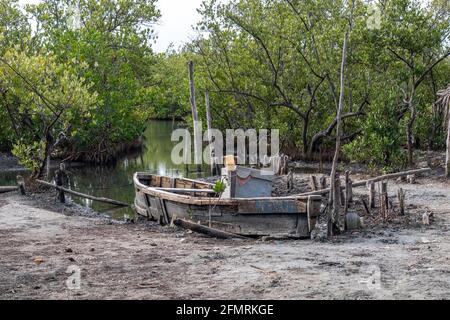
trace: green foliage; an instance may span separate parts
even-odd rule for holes
[[[9,124],[1,124],[0,145],[7,148],[19,141],[23,144],[27,141],[32,145],[35,140],[51,140],[48,144],[58,142],[56,150],[59,155],[93,161],[106,161],[114,157],[116,151],[137,140],[144,130],[154,90],[153,67],[157,60],[150,47],[155,38],[152,25],[160,17],[155,5],[156,0],[49,0],[26,6],[27,17],[16,1],[0,0],[0,56],[2,60],[0,64],[0,115],[7,115]],[[35,33],[31,33],[30,20],[36,25]],[[59,139],[59,135],[64,135],[65,139]],[[17,151],[23,155],[27,153]]]
[[[30,36],[31,28],[26,16],[17,6],[18,0],[0,0],[0,56],[9,48],[15,46],[25,47]]]
[[[225,183],[222,181],[217,181],[213,187],[213,191],[218,194],[222,194],[225,191],[226,187]]]
[[[316,151],[325,138],[332,138],[335,126],[334,121],[337,104],[338,73],[341,57],[341,43],[347,22],[348,9],[343,2],[317,1],[298,2],[244,1],[234,0],[224,5],[216,1],[205,2],[201,10],[203,18],[198,27],[199,31],[209,31],[208,37],[198,39],[193,45],[193,50],[199,54],[208,79],[207,85],[213,88],[217,94],[228,99],[226,108],[220,108],[221,121],[218,127],[269,128],[280,128],[283,137],[282,146],[292,155],[299,147],[303,155],[309,155]],[[350,122],[362,113],[353,110],[366,99],[366,74],[360,71],[363,67],[355,61],[352,65],[352,81],[351,85],[352,105],[346,105],[345,110],[349,115],[345,121]],[[364,52],[364,42],[359,41],[362,23],[356,25],[351,57],[352,61]],[[358,20],[364,15],[363,10],[357,10]]]
[[[158,84],[148,89],[150,99],[146,105],[152,106],[150,116],[153,118],[165,119],[178,118],[182,118],[190,113],[189,96],[189,83],[187,75],[187,64],[189,60],[189,56],[183,53],[178,53],[168,49],[166,53],[161,54],[157,57],[158,62],[153,68],[153,76],[154,82]],[[196,83],[196,87],[199,88],[199,83]],[[198,94],[202,93],[197,89]],[[199,78],[197,74],[197,79]]]
[[[16,139],[14,151],[19,158],[21,162],[36,169],[35,163],[39,160],[39,169],[33,172],[38,175],[42,174],[46,157],[51,154],[55,146],[65,141],[70,141],[73,133],[90,115],[95,108],[98,102],[97,94],[90,92],[91,85],[85,83],[84,79],[78,77],[68,64],[58,63],[55,57],[49,54],[43,55],[30,55],[10,48],[0,60],[0,86],[3,92],[3,105],[8,112],[9,119],[14,130],[14,135]],[[40,152],[36,152],[37,146],[41,147]],[[26,147],[27,143],[30,147]]]
[[[178,52],[169,47],[166,53],[155,55],[151,47],[156,38],[152,26],[160,17],[154,0],[44,0],[21,11],[16,0],[0,0],[0,116],[6,119],[0,123],[0,148],[7,149],[14,145],[14,152],[31,167],[38,161],[40,171],[46,155],[50,154],[84,160],[104,162],[141,136],[147,118],[183,118],[191,124],[187,67],[188,60],[194,61],[195,69],[196,100],[200,119],[206,125],[204,91],[209,89],[213,127],[220,129],[233,128],[276,128],[280,130],[282,152],[298,157],[312,158],[319,151],[330,152],[334,145],[343,38],[348,26],[349,1],[323,1],[205,0],[199,10],[202,18],[197,27],[198,37]],[[448,33],[450,16],[446,2],[437,0],[426,6],[419,0],[378,1],[381,12],[380,28],[368,28],[369,11],[367,2],[356,1],[353,30],[350,35],[343,107],[343,131],[344,151],[351,160],[393,167],[405,162],[401,149],[412,142],[416,148],[442,148],[444,143],[442,132],[444,110],[435,103],[437,90],[446,86],[450,70]],[[31,33],[31,18],[36,27]],[[406,141],[407,132],[413,136]]]
[[[365,120],[361,125],[363,134],[359,136],[354,140],[344,146],[343,151],[350,160],[360,162],[366,162],[372,166],[380,164],[388,171],[402,164],[404,159],[400,151],[401,142],[400,127],[397,117],[395,105],[395,93],[392,93],[386,97],[380,96],[375,100],[376,107],[371,109]]]
[[[189,219],[192,219],[193,217],[193,213],[192,209],[188,208],[187,213]]]
[[[113,154],[107,153],[118,144],[131,142],[138,138],[144,130],[148,112],[148,103],[153,83],[151,69],[155,61],[151,48],[151,43],[154,38],[152,24],[160,17],[155,5],[155,0],[104,0],[99,2],[92,0],[46,0],[39,4],[31,6],[26,10],[35,17],[42,29],[36,36],[41,46],[55,54],[58,60],[72,65],[79,76],[92,84],[91,90],[96,92],[102,102],[98,109],[91,111],[91,121],[85,123],[77,132],[76,142],[71,151],[98,161],[108,160]]]
[[[20,163],[33,172],[38,171],[43,157],[43,151],[45,148],[45,143],[41,141],[40,142],[36,141],[30,143],[30,142],[19,141],[13,146],[12,153],[14,155],[19,159]]]
[[[11,125],[12,124],[8,121],[3,121],[1,122],[0,123],[0,152],[7,152],[11,150],[12,146],[12,142],[13,142],[11,138],[14,134]],[[8,119],[8,115],[6,110],[0,105],[0,118],[3,119]]]
[[[214,123],[217,128],[280,128],[283,151],[295,156],[311,157],[321,147],[323,151],[334,145],[337,103],[343,38],[348,24],[349,6],[346,1],[287,1],[233,0],[226,3],[212,0],[204,2],[200,10],[202,20],[198,26],[199,33],[207,32],[208,36],[197,39],[186,48],[200,57],[198,69],[203,71],[199,76],[214,95]],[[406,135],[406,129],[411,127],[417,147],[427,147],[428,141],[434,141],[442,114],[437,111],[430,112],[430,107],[436,99],[435,88],[442,88],[448,80],[441,71],[449,66],[449,59],[442,59],[448,51],[449,12],[436,4],[426,7],[418,0],[397,0],[379,3],[381,14],[380,28],[369,28],[367,21],[369,15],[368,4],[356,0],[353,29],[350,37],[346,73],[343,113],[343,142],[351,142],[345,151],[352,159],[385,165],[397,165],[402,163],[401,148]]]

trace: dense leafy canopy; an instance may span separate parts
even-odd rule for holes
[[[125,146],[138,139],[145,126],[148,104],[154,84],[152,69],[156,59],[151,49],[154,38],[152,26],[159,17],[154,0],[101,0],[47,0],[35,5],[26,6],[25,11],[19,9],[16,2],[2,0],[1,5],[5,10],[1,11],[1,41],[0,53],[4,55],[0,64],[3,99],[1,103],[0,113],[10,112],[12,127],[5,128],[5,133],[9,132],[25,118],[38,114],[37,118],[33,118],[31,133],[25,132],[22,127],[16,132],[17,138],[13,140],[2,134],[1,138],[4,146],[16,144],[15,151],[25,159],[22,146],[48,144],[45,140],[47,112],[54,112],[50,108],[45,101],[53,101],[48,104],[62,109],[60,118],[71,124],[66,141],[58,146],[59,151],[73,159],[97,161],[108,161]],[[85,90],[87,95],[95,98],[95,107],[85,112],[84,94],[79,90]],[[29,95],[35,95],[39,89],[38,97],[43,101],[30,103]],[[84,115],[83,121],[75,121],[74,115]],[[10,65],[20,68],[16,74],[10,70]]]
[[[0,122],[0,148],[12,150],[33,168],[40,168],[47,154],[104,163],[139,139],[148,118],[183,118],[190,124],[189,92],[186,62],[194,60],[197,103],[200,117],[206,124],[204,90],[209,89],[214,128],[279,128],[283,151],[295,157],[314,158],[318,153],[331,154],[336,136],[336,112],[338,105],[342,45],[348,24],[349,8],[347,1],[317,0],[205,0],[199,10],[202,18],[196,28],[199,36],[179,51],[169,48],[166,53],[156,54],[150,49],[156,38],[152,28],[160,16],[154,0],[47,0],[20,10],[16,0],[0,0],[0,115],[9,121]],[[350,36],[345,76],[342,137],[345,153],[349,159],[391,167],[411,162],[413,148],[441,149],[444,145],[443,127],[445,111],[436,101],[438,91],[450,82],[449,41],[449,1],[381,0],[377,2],[356,1],[353,26]]]
[[[231,102],[226,109],[221,110],[223,122],[217,126],[279,128],[282,132],[285,152],[310,158],[321,149],[328,150],[334,140],[339,89],[339,71],[343,38],[346,30],[349,9],[346,1],[290,1],[233,0],[225,4],[215,1],[205,2],[200,11],[203,18],[197,29],[205,34],[192,44],[192,49],[199,57],[209,86],[222,103],[227,95]],[[354,25],[350,39],[345,87],[344,126],[343,140],[349,142],[345,149],[352,159],[385,164],[401,162],[400,146],[405,145],[435,148],[442,147],[442,133],[439,128],[442,121],[442,112],[436,108],[436,89],[444,86],[449,80],[449,7],[438,3],[425,7],[421,1],[409,0],[379,1],[378,6],[380,20],[371,25],[373,7],[358,1],[355,10]]]

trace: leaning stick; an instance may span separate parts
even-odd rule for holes
[[[58,186],[52,183],[45,181],[37,179],[36,181],[41,184],[51,187],[58,189],[56,190],[61,190],[65,192],[79,197],[86,198],[91,200],[110,204],[118,206],[130,206],[129,204],[116,200],[106,198],[102,197],[97,197],[90,195],[84,194],[73,190]]]
[[[17,186],[0,186],[0,193],[3,193],[10,192],[18,190],[19,187]]]

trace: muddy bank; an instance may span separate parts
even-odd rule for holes
[[[0,195],[0,297],[6,299],[95,299],[214,299],[270,299],[450,299],[450,189],[448,184],[432,178],[422,178],[414,185],[393,181],[390,192],[394,193],[396,187],[401,186],[407,191],[408,215],[413,222],[425,209],[433,212],[432,224],[426,227],[418,223],[404,224],[389,223],[376,225],[366,230],[349,232],[333,239],[292,241],[216,240],[176,228],[164,227],[148,222],[127,223],[114,221],[105,217],[99,218],[92,212],[79,212],[76,207],[61,206],[51,197],[23,197],[13,193]],[[70,270],[78,270],[81,280],[79,289],[69,289],[66,282],[71,276]],[[365,192],[364,187],[355,192]]]

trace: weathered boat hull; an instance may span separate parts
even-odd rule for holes
[[[320,209],[321,196],[300,197],[223,199],[211,197],[211,184],[187,179],[172,178],[141,173],[135,173],[134,182],[136,194],[134,204],[136,212],[140,215],[167,225],[174,218],[188,219],[206,225],[210,223],[212,227],[225,231],[248,236],[283,235],[301,238],[308,238],[315,225]],[[189,189],[192,194],[188,195],[165,191],[160,188],[178,188]],[[196,192],[191,189],[205,190]]]

